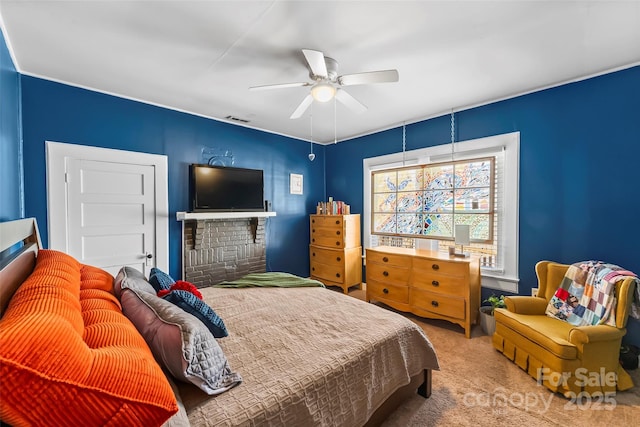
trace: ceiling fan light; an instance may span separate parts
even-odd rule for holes
[[[337,90],[332,85],[325,83],[318,83],[312,87],[311,92],[314,99],[319,102],[326,102],[330,101],[334,96]]]

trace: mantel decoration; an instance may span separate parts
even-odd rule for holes
[[[234,157],[232,151],[227,149],[222,148],[210,147],[204,147],[202,150],[202,163],[207,164],[213,166],[234,166]]]

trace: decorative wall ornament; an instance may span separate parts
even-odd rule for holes
[[[232,151],[227,149],[215,147],[203,147],[201,155],[202,163],[207,164],[213,166],[234,166],[234,157]]]

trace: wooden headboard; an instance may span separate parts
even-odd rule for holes
[[[0,223],[0,318],[1,318],[11,298],[19,286],[33,271],[38,250],[42,247],[36,220],[35,218],[29,218]]]

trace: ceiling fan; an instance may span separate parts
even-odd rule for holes
[[[324,56],[323,52],[307,49],[302,49],[309,69],[309,75],[313,82],[303,82],[276,84],[249,87],[250,90],[258,90],[277,89],[306,86],[311,86],[310,92],[302,101],[290,117],[290,119],[297,119],[304,113],[314,100],[321,102],[327,102],[334,98],[355,112],[364,112],[368,108],[341,88],[346,86],[391,82],[397,82],[399,78],[398,71],[394,69],[357,73],[338,76],[338,62],[332,58]]]

